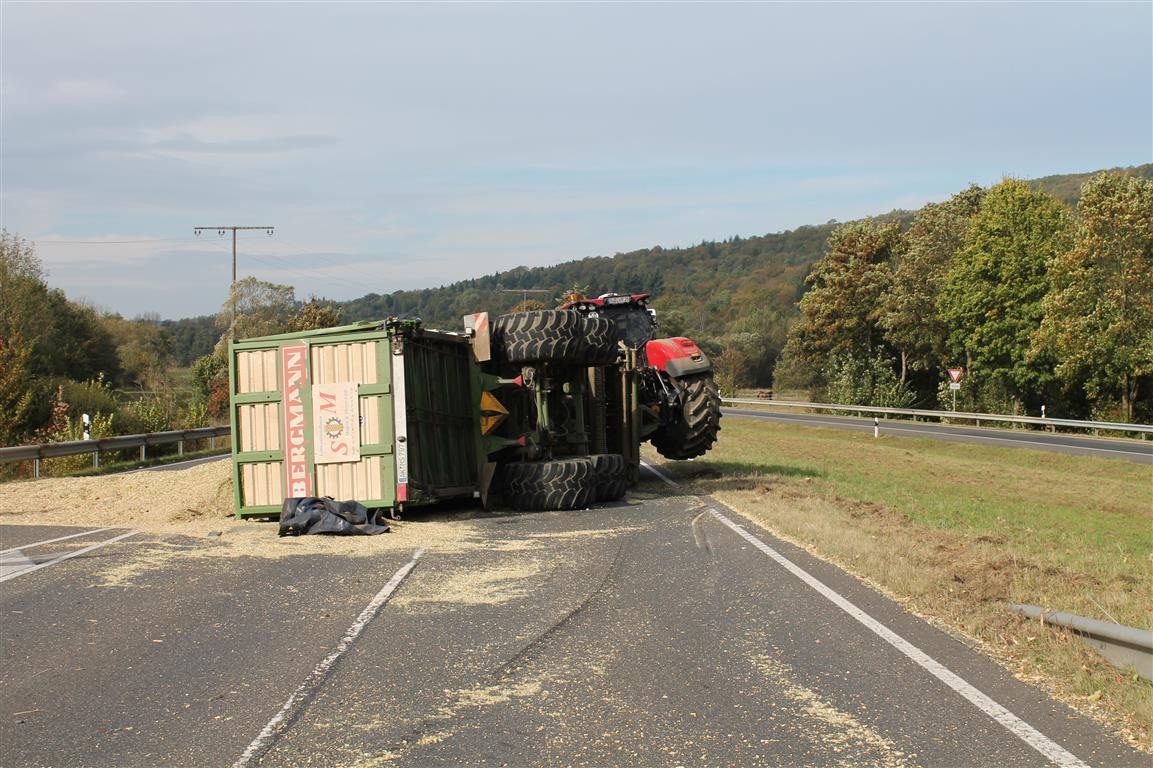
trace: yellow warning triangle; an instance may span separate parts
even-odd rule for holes
[[[480,404],[481,420],[481,429],[482,435],[487,435],[494,431],[507,417],[510,412],[488,391],[482,393]]]

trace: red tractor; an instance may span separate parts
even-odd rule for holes
[[[637,391],[634,405],[641,411],[636,421],[637,438],[649,440],[663,457],[676,460],[691,459],[705,454],[715,442],[720,429],[721,403],[710,361],[696,343],[686,337],[656,338],[658,326],[654,311],[647,306],[650,293],[628,295],[606,294],[594,299],[579,299],[566,304],[560,308],[575,310],[589,318],[601,318],[610,322],[603,324],[621,352],[616,364],[636,371]]]

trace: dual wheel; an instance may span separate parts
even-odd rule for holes
[[[627,489],[627,463],[621,454],[597,454],[592,456],[529,462],[517,462],[506,464],[503,469],[503,484],[506,501],[515,509],[523,511],[568,510],[584,508],[595,502],[617,501],[623,497]]]
[[[602,317],[591,317],[572,310],[540,310],[501,315],[492,325],[492,350],[494,358],[510,363],[550,363],[579,366],[606,365],[615,361],[618,351],[612,321]]]

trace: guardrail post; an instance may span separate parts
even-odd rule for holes
[[[34,479],[40,479],[40,459],[35,457],[34,462]]]
[[[178,455],[182,456],[184,452],[184,442],[185,441],[182,440],[178,441]]]
[[[145,453],[146,449],[145,445],[141,445],[140,448],[140,461],[143,462],[145,461]]]

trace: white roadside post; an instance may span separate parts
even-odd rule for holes
[[[91,436],[90,432],[91,422],[90,416],[87,412],[82,414],[83,433],[83,440],[90,440]],[[98,450],[93,450],[94,468],[98,468],[99,464],[99,454]]]

